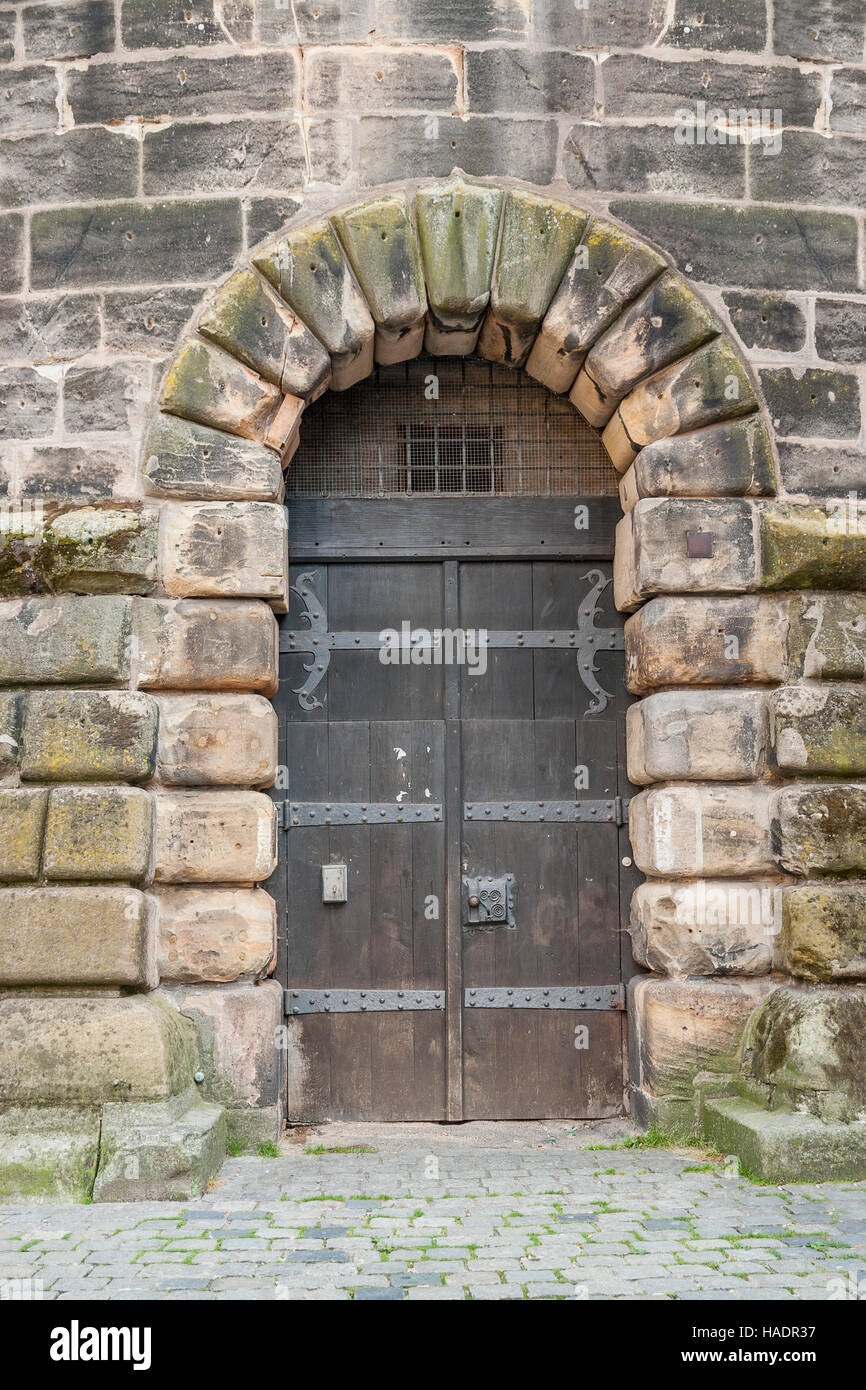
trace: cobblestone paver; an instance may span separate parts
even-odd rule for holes
[[[549,1140],[539,1147],[407,1147],[396,1151],[317,1153],[287,1144],[278,1158],[230,1158],[209,1194],[196,1202],[65,1207],[5,1206],[0,1212],[0,1293],[18,1297],[22,1288],[51,1299],[354,1299],[380,1301],[649,1298],[735,1300],[866,1297],[866,1184],[759,1186],[696,1153],[665,1150],[560,1148]]]

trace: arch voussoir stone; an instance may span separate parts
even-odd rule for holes
[[[641,700],[630,710],[631,842],[647,881],[634,900],[635,955],[653,973],[633,985],[631,1096],[639,1118],[686,1130],[700,1123],[730,1151],[740,1148],[756,1172],[773,1168],[788,1133],[794,1168],[813,1171],[798,1099],[817,1088],[793,1066],[777,1113],[766,1059],[777,1037],[828,1036],[824,1020],[858,1013],[826,1004],[838,981],[866,980],[864,896],[833,876],[866,876],[863,785],[866,751],[856,742],[837,754],[866,676],[866,566],[862,541],[820,508],[777,499],[773,435],[755,383],[719,316],[656,249],[614,222],[515,182],[466,179],[458,170],[447,179],[393,187],[279,233],[211,290],[168,367],[141,446],[142,506],[106,539],[89,517],[66,523],[68,549],[22,539],[0,570],[0,683],[0,719],[19,732],[31,686],[56,683],[151,692],[159,718],[146,785],[113,787],[107,807],[133,796],[142,812],[135,885],[137,943],[123,979],[146,998],[148,1047],[168,1049],[130,1129],[128,1148],[145,1155],[141,1182],[123,1180],[124,1141],[97,1067],[78,1138],[96,1195],[154,1195],[160,1162],[187,1123],[188,1158],[171,1194],[198,1191],[211,1173],[222,1132],[272,1139],[280,1130],[279,1065],[271,1034],[281,1018],[281,989],[271,980],[274,906],[261,886],[276,864],[274,804],[260,791],[274,780],[276,752],[263,700],[277,688],[276,612],[285,611],[288,576],[283,476],[298,446],[305,408],[326,390],[348,390],[375,368],[419,355],[477,355],[519,369],[570,401],[602,435],[619,481],[624,514],[616,535],[616,603],[625,611],[628,688]],[[50,882],[44,852],[51,789],[34,780],[15,840],[0,804],[0,882],[62,895],[106,890]],[[840,1173],[866,1175],[850,1121],[864,1082],[849,1070],[808,1121],[832,1117]],[[22,1046],[1,1098],[9,1114],[37,1093],[27,1073],[27,1037],[42,1015],[17,1011]],[[804,945],[804,902],[821,904],[821,950]],[[92,1116],[103,1105],[111,1145],[101,1155]],[[16,1121],[0,1118],[0,1171],[6,1131],[12,1153]],[[798,1009],[772,1004],[794,979]],[[136,578],[110,560],[134,548]],[[757,919],[731,920],[742,901],[759,904]],[[94,1010],[118,1028],[123,1008]],[[64,982],[76,980],[73,950]]]

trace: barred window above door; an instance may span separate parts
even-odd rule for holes
[[[300,447],[287,472],[287,492],[299,497],[479,496],[615,495],[618,481],[597,433],[587,424],[565,397],[557,397],[523,373],[478,359],[420,357],[408,362],[376,369],[370,377],[344,392],[330,392],[308,408],[303,417]]]

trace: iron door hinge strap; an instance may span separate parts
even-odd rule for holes
[[[588,1010],[625,1010],[624,988],[621,984],[575,987],[505,987],[487,988],[479,987],[465,990],[464,1005],[470,1008],[515,1009]]]
[[[468,821],[508,821],[515,822],[610,823],[622,825],[627,823],[628,801],[618,796],[605,800],[582,799],[573,801],[543,801],[467,802],[464,806],[464,818]]]
[[[284,993],[284,1011],[288,1016],[396,1012],[444,1010],[445,991],[423,990],[328,989],[324,990],[286,989]],[[624,1011],[626,1007],[624,985],[607,985],[531,987],[477,987],[464,990],[464,1006],[468,1008],[509,1009],[544,1009],[578,1011]]]
[[[284,829],[344,825],[379,824],[413,824],[442,822],[442,807],[440,803],[411,803],[281,802],[279,806],[279,822]]]

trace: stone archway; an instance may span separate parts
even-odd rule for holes
[[[280,1124],[275,1039],[281,1016],[279,987],[266,979],[273,951],[273,915],[260,888],[273,867],[274,809],[265,794],[277,759],[267,698],[276,681],[275,618],[286,604],[287,553],[281,470],[291,462],[308,401],[421,351],[481,355],[525,370],[573,403],[598,429],[622,482],[615,571],[616,604],[627,612],[628,687],[642,698],[629,715],[629,775],[646,789],[632,801],[630,832],[637,864],[649,876],[633,902],[635,956],[652,971],[633,988],[631,1088],[636,1116],[674,1130],[702,1124],[767,1172],[779,1160],[762,1127],[768,1101],[782,1094],[798,1142],[811,1112],[840,1126],[833,1139],[849,1170],[860,1162],[856,1127],[842,1124],[861,1108],[862,1067],[833,1051],[831,1016],[859,1017],[861,990],[841,983],[865,976],[861,889],[826,878],[861,870],[866,788],[841,781],[863,769],[859,748],[839,754],[837,733],[862,714],[866,615],[863,549],[856,534],[819,509],[777,500],[771,431],[752,380],[723,324],[652,246],[577,207],[522,187],[454,177],[445,182],[393,189],[280,234],[212,292],[169,366],[141,457],[149,501],[141,511],[49,536],[38,562],[68,577],[124,567],[126,598],[51,598],[9,618],[19,682],[127,686],[140,763],[94,772],[85,754],[100,742],[90,695],[52,695],[54,720],[71,699],[88,748],[68,752],[65,778],[146,782],[146,787],[50,790],[34,800],[41,867],[28,878],[122,880],[101,906],[118,942],[89,971],[78,961],[46,982],[76,992],[84,983],[141,991],[134,999],[76,999],[80,1046],[39,1085],[25,1058],[39,1029],[59,1052],[72,1024],[58,1027],[44,998],[2,1000],[13,1032],[0,1061],[4,1103],[47,1108],[66,1100],[83,1112],[82,1163],[101,1198],[195,1189],[216,1164],[225,1116],[235,1133],[268,1138]],[[88,819],[96,846],[109,840],[119,860],[110,873],[64,866],[63,815]],[[811,1027],[821,1034],[823,1051],[809,1072],[795,1063]],[[46,892],[78,895],[91,921],[95,887],[49,887]],[[35,637],[48,674],[33,674],[27,643]],[[57,767],[36,761],[30,776],[52,781]],[[24,962],[17,983],[33,985],[34,965]],[[27,694],[23,728],[39,727]],[[79,581],[60,588],[105,595]],[[116,924],[135,919],[135,939]]]

